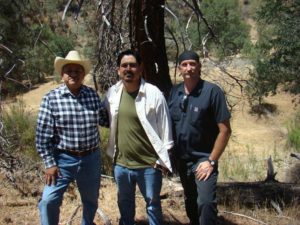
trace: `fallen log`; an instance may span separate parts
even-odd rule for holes
[[[217,187],[217,199],[218,203],[227,206],[235,206],[237,205],[249,207],[274,207],[274,203],[281,207],[296,204],[300,204],[300,185],[292,183],[284,183],[273,181],[261,181],[257,182],[218,182]],[[167,181],[169,182],[169,187],[168,191],[162,192],[161,198],[164,199],[171,197],[183,197],[183,189],[178,187],[178,182]]]
[[[271,181],[262,181],[260,182],[236,182],[222,183],[218,183],[217,188],[217,198],[219,204],[223,204],[228,206],[237,205],[237,204],[249,207],[272,207],[272,201],[276,203],[281,206],[284,206],[296,204],[300,204],[300,186],[292,183],[284,183]]]
[[[295,183],[283,183],[279,182],[275,179],[276,173],[274,169],[271,156],[267,160],[268,169],[267,167],[267,176],[264,181],[254,182],[240,182],[218,183],[217,188],[217,194],[218,202],[225,205],[234,205],[238,204],[249,207],[272,207],[279,211],[280,211],[280,206],[284,206],[296,204],[300,204],[300,185]]]

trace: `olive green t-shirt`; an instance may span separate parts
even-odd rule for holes
[[[135,99],[139,91],[132,93],[128,93],[127,91],[123,90],[120,103],[118,115],[117,136],[117,153],[116,164],[132,169],[143,168],[149,167],[154,165],[158,157],[145,132],[143,128],[137,115],[135,104]]]

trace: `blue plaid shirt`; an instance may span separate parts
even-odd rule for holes
[[[54,150],[57,149],[83,151],[89,149],[94,148],[99,146],[100,138],[98,126],[99,125],[108,127],[109,123],[108,115],[97,93],[93,89],[83,85],[79,93],[76,97],[70,92],[66,85],[62,85],[46,94],[43,99],[41,104],[37,122],[36,135],[36,147],[39,154],[43,159],[46,169],[56,165],[53,155]]]

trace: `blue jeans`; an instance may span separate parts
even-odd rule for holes
[[[184,188],[185,204],[187,215],[189,217],[191,225],[213,225],[217,224],[217,206],[216,191],[217,185],[218,169],[215,165],[214,171],[206,181],[200,181],[196,179],[194,173],[199,163],[204,160],[196,162],[185,162],[179,159],[178,164],[178,170],[183,188]]]
[[[82,225],[93,225],[94,216],[98,207],[98,199],[99,193],[101,172],[100,161],[100,151],[97,151],[89,155],[81,157],[72,156],[68,154],[55,152],[55,157],[57,165],[60,169],[61,177],[57,178],[57,184],[49,186],[45,185],[41,201],[39,203],[41,225],[58,225],[59,221],[59,209],[62,203],[64,193],[71,182],[76,181],[81,198],[83,208]]]
[[[121,225],[134,225],[135,223],[134,219],[135,215],[135,198],[136,184],[137,184],[145,200],[146,204],[146,208],[147,214],[149,221],[149,225],[162,225],[163,223],[162,211],[160,199],[160,193],[162,185],[162,172],[159,170],[154,168],[134,169],[130,169],[115,164],[114,171],[115,178],[118,188],[118,203],[119,209],[121,216],[119,223]]]

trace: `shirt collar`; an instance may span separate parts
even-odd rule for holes
[[[66,84],[64,84],[60,86],[59,89],[61,96],[65,96],[69,95],[74,96],[70,91]],[[87,87],[84,85],[83,84],[78,95],[77,96],[83,95],[87,93]]]
[[[145,90],[146,88],[145,86],[146,82],[142,77],[141,80],[139,90],[139,94],[141,93],[143,94],[147,91]],[[117,82],[115,86],[117,88],[115,89],[117,93],[120,89],[124,88],[123,87],[123,83],[121,80]]]
[[[203,87],[204,80],[200,79],[195,87],[190,94],[191,95],[197,94],[198,96],[201,92]],[[185,95],[184,87],[184,83],[183,81],[180,85],[179,89],[179,93]]]

